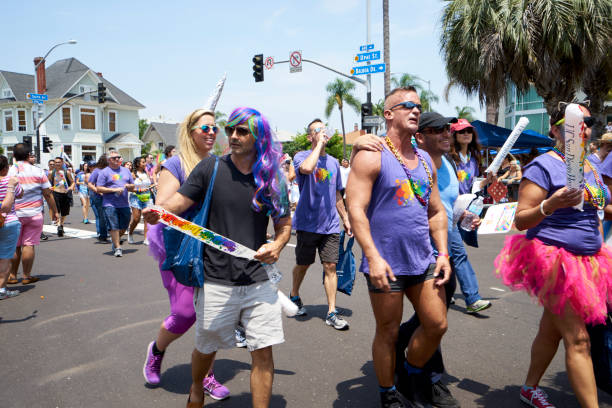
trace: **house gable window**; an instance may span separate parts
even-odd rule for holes
[[[10,132],[14,131],[13,118],[13,114],[12,110],[5,110],[3,111],[3,115],[4,121],[3,119],[4,127],[4,131],[6,132]]]
[[[3,89],[2,92],[2,98],[9,98],[13,97],[13,95],[11,89]]]
[[[23,132],[27,131],[26,110],[24,109],[19,109],[18,108],[17,113],[18,131]]]
[[[93,108],[87,107],[80,107],[80,130],[96,130],[96,109],[92,107]]]
[[[117,112],[115,111],[109,111],[108,114],[108,131],[111,132],[116,132],[117,130]]]
[[[62,110],[62,129],[65,130],[69,130],[72,128],[71,115],[71,107],[63,107]]]

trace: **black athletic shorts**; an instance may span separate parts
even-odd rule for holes
[[[57,209],[61,216],[68,216],[70,211],[70,202],[68,194],[72,194],[72,192],[68,193],[63,193],[55,192],[54,190],[53,194]]]
[[[317,249],[318,249],[321,262],[334,263],[338,264],[339,252],[339,233],[329,234],[320,234],[311,232],[301,231],[297,230],[297,243],[295,251],[296,255],[296,263],[299,265],[310,265],[314,263]]]
[[[428,267],[426,271],[422,274],[418,275],[396,275],[396,282],[389,280],[390,292],[404,292],[408,287],[413,286],[434,278],[433,274],[435,270],[436,264],[432,262]],[[381,289],[376,288],[371,282],[369,274],[363,274],[365,275],[368,288],[369,292],[378,293],[386,293]]]

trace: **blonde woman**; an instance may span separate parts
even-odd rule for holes
[[[166,256],[162,233],[163,224],[151,225],[148,234],[151,255],[159,262],[161,277],[169,296],[171,313],[162,323],[156,340],[150,343],[147,350],[147,357],[143,370],[143,374],[147,383],[151,385],[159,385],[161,366],[164,353],[169,344],[183,335],[195,323],[195,312],[193,304],[193,288],[182,285],[176,281],[171,271],[160,269]],[[174,194],[185,181],[193,169],[201,160],[209,155],[215,143],[218,130],[215,120],[214,112],[206,110],[198,109],[187,116],[180,126],[179,131],[179,153],[171,155],[161,166],[157,182],[156,204],[161,205]],[[216,380],[211,370],[203,382],[204,391],[214,399],[221,400],[229,397],[229,390]],[[192,208],[185,213],[192,212]]]

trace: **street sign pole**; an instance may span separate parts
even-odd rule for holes
[[[366,28],[367,26],[366,44],[370,44],[370,0],[367,0],[366,3],[367,10],[366,11],[366,21],[367,19]],[[366,103],[371,104],[371,74],[367,74],[367,92]],[[364,126],[364,118],[362,112],[362,128],[369,132],[371,131],[369,127]],[[370,65],[370,61],[368,61],[366,65]]]

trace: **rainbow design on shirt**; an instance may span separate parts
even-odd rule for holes
[[[398,187],[395,194],[394,198],[399,206],[406,206],[410,204],[415,198],[415,192],[423,197],[427,188],[427,184],[420,180],[415,183],[410,180],[406,179],[396,179],[395,182]]]
[[[114,181],[122,180],[122,178],[123,178],[121,174],[117,173],[118,174],[113,174],[112,179]]]
[[[469,182],[471,178],[471,174],[467,172],[464,170],[459,170],[457,173],[458,181],[461,182]]]
[[[317,183],[319,183],[327,181],[331,181],[332,176],[333,178],[333,173],[324,168],[316,168],[315,173],[315,179]]]

